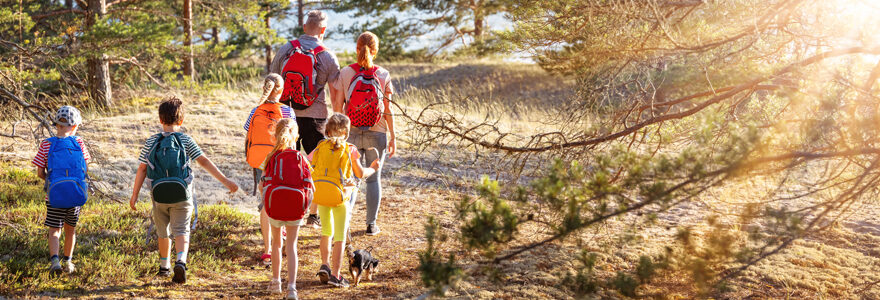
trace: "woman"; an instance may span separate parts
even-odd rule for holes
[[[396,153],[394,121],[390,106],[390,100],[393,93],[393,86],[390,80],[390,73],[384,68],[376,66],[373,62],[378,52],[379,38],[371,32],[364,32],[357,38],[357,63],[343,68],[334,84],[334,88],[342,92],[334,100],[334,109],[340,108],[352,121],[350,134],[348,142],[355,145],[360,153],[360,160],[364,165],[376,159],[384,162],[385,154],[391,157]],[[367,213],[366,218],[366,235],[371,236],[378,234],[380,230],[376,222],[382,197],[380,175],[382,170],[381,166],[374,174],[365,178],[366,188]]]

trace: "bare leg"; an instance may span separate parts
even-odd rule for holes
[[[75,227],[69,225],[65,223],[63,226],[65,235],[64,251],[64,255],[68,257],[72,257],[73,250],[76,242],[76,238]],[[56,248],[57,250],[57,245]]]
[[[296,285],[296,281],[298,268],[298,255],[297,250],[298,234],[299,226],[286,226],[288,236],[287,240],[286,245],[288,256],[288,285],[295,289]],[[274,259],[273,264],[274,266]]]
[[[270,227],[268,217],[264,207],[264,209],[261,209],[260,214],[261,232],[263,239],[264,245],[263,254],[270,254],[271,243],[270,236]],[[272,258],[281,256],[274,256],[274,254]],[[273,227],[271,230],[275,230]]]
[[[47,234],[50,256],[54,256],[59,254],[59,247],[60,241],[59,241],[61,233],[61,228],[54,228],[50,227]]]
[[[309,214],[317,214],[317,204],[314,202],[313,201],[310,205],[309,210]]]
[[[161,259],[162,258],[167,258],[169,257],[171,253],[171,243],[169,238],[158,238],[158,251]]]
[[[330,248],[330,238],[332,237],[324,236],[322,234],[320,241],[320,252],[322,264],[330,266],[329,260]]]
[[[185,236],[181,235],[182,236],[176,236],[175,239],[175,248],[178,253],[182,252],[185,254],[189,253],[188,252],[189,242],[189,236]]]
[[[282,242],[281,233],[281,229],[273,226],[271,229],[272,241],[271,254],[273,258],[271,261],[272,280],[280,281],[281,263],[281,252]]]
[[[333,243],[331,266],[332,276],[338,278],[342,262],[342,252],[344,247],[345,241],[337,241]]]

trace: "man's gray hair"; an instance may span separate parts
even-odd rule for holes
[[[316,28],[321,28],[326,27],[327,14],[322,11],[318,10],[312,10],[307,13],[307,20],[304,26]]]

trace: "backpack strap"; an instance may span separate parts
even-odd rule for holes
[[[313,55],[317,56],[320,53],[325,51],[326,50],[324,46],[320,45],[315,48],[311,50],[313,54]]]
[[[184,168],[188,167],[190,163],[190,159],[186,146],[183,142],[181,138],[183,134],[179,132],[173,132],[171,135],[177,142],[180,146],[185,158],[185,164],[181,167]]]
[[[301,43],[297,40],[294,40],[290,41],[290,43],[293,47],[294,49],[298,48],[301,49],[302,47]]]
[[[277,156],[280,151],[275,151],[277,152],[272,153],[266,162],[266,166],[261,177],[261,181],[269,181],[273,179],[273,177],[267,175],[271,174],[270,170],[271,171],[274,171],[275,165],[275,160]]]
[[[53,136],[53,137],[48,138],[47,140],[50,144],[48,151],[47,149],[46,158],[46,172],[47,178],[50,173],[51,173],[52,169],[48,167],[52,166],[49,162],[50,159],[52,159],[52,153],[57,146],[60,140],[58,137]]]

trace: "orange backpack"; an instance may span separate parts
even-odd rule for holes
[[[251,119],[246,139],[246,159],[250,166],[254,168],[260,168],[263,163],[274,147],[276,142],[274,135],[277,122],[282,118],[281,103],[265,103],[257,107]]]

